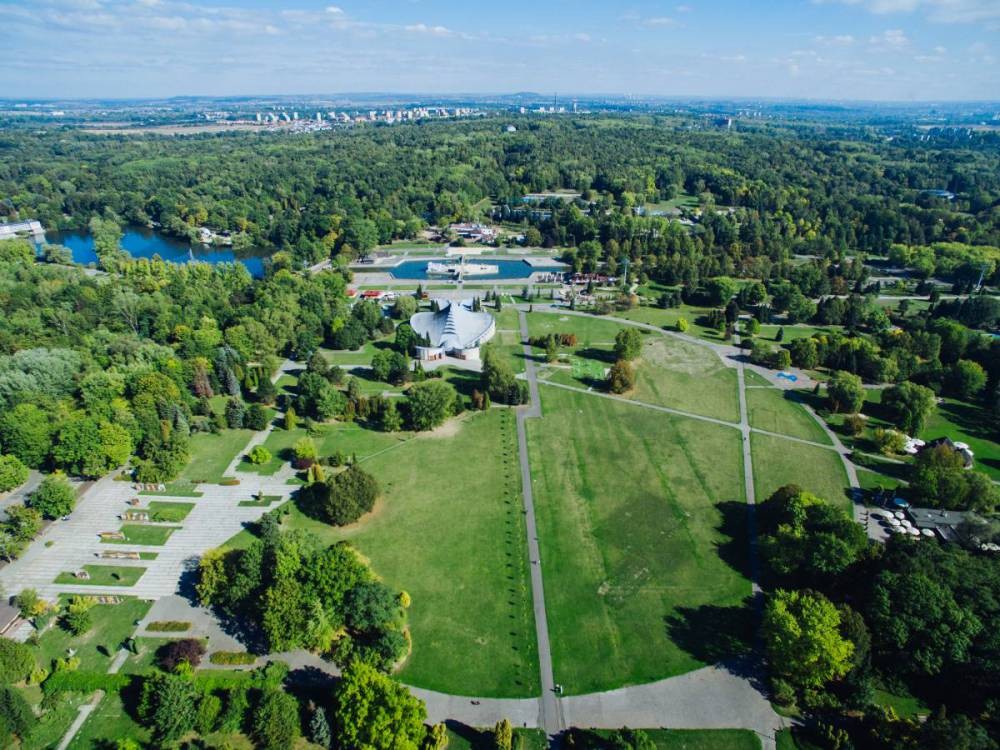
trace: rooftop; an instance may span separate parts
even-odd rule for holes
[[[442,348],[447,351],[468,349],[478,347],[490,337],[494,330],[494,319],[490,313],[482,311],[473,311],[471,301],[467,300],[462,302],[440,301],[438,312],[420,312],[411,317],[411,324],[417,334],[428,337],[431,346]]]

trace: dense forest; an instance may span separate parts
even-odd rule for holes
[[[585,260],[629,256],[655,276],[686,280],[732,273],[766,277],[793,253],[861,252],[885,255],[893,245],[926,246],[941,242],[1000,246],[1000,154],[990,149],[896,141],[868,128],[827,133],[824,127],[755,127],[734,131],[693,128],[689,120],[653,116],[562,120],[517,120],[518,132],[509,134],[497,120],[360,129],[294,137],[242,134],[172,138],[85,135],[75,131],[6,132],[1,139],[0,214],[40,219],[49,228],[84,227],[94,215],[115,215],[125,222],[160,225],[169,233],[188,238],[201,225],[236,233],[236,244],[291,250],[299,260],[313,262],[334,252],[350,256],[395,238],[411,237],[424,225],[478,217],[490,206],[538,230],[539,244],[580,247]],[[710,212],[689,232],[666,217],[637,215],[632,207],[673,199],[680,194],[696,195],[703,206],[729,207],[734,211]],[[579,200],[522,210],[525,193],[558,189],[578,190]],[[951,190],[955,200],[935,196],[931,190]]]

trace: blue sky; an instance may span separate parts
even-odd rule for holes
[[[675,2],[519,0],[485,3],[449,0],[0,0],[0,97],[132,97],[186,95],[296,94],[371,91],[442,93],[523,91],[717,97],[730,96],[893,100],[1000,99],[1000,0],[682,0]]]

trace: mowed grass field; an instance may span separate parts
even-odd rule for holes
[[[800,404],[791,398],[791,392],[771,387],[754,387],[747,389],[746,394],[749,419],[752,427],[803,439],[827,445],[832,445],[832,441],[813,416]]]
[[[468,413],[435,432],[403,440],[354,428],[338,430],[337,448],[350,456],[356,449],[363,468],[378,478],[384,495],[372,513],[351,527],[337,528],[307,518],[294,509],[287,524],[316,533],[329,542],[347,538],[370,560],[374,570],[392,586],[408,592],[412,598],[409,620],[414,645],[411,657],[398,676],[408,684],[455,694],[491,697],[528,697],[537,695],[540,687],[513,411],[499,408],[486,412]],[[396,441],[389,450],[371,451],[373,433]]]
[[[735,369],[726,367],[717,355],[707,347],[653,332],[643,332],[643,346],[640,358],[636,363],[636,388],[626,396],[635,400],[735,422],[739,419],[737,380]],[[625,325],[604,319],[550,314],[533,314],[528,316],[532,337],[558,332],[577,334],[578,346],[571,348],[563,347],[564,359],[551,365],[542,365],[540,376],[543,380],[581,387],[602,388],[604,373],[614,361],[613,347],[614,337]]]
[[[757,503],[764,501],[778,488],[787,484],[796,484],[851,513],[851,503],[845,492],[848,487],[848,480],[840,457],[835,451],[753,432],[750,440]]]
[[[542,388],[543,419],[528,421],[530,453],[555,677],[568,694],[580,694],[651,681],[690,671],[717,657],[711,633],[695,625],[706,622],[710,607],[720,607],[713,627],[739,622],[751,586],[745,575],[748,546],[740,437],[736,430],[580,393]]]
[[[686,342],[680,339],[656,335],[646,339],[636,369],[636,386],[630,397],[636,400],[678,409],[701,415],[735,422],[739,420],[738,383],[735,369],[726,367],[718,356],[707,347]]]

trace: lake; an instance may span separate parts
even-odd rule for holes
[[[533,265],[521,259],[503,259],[487,256],[467,258],[468,263],[495,265],[499,268],[496,274],[470,275],[465,278],[465,283],[475,283],[481,281],[519,279],[527,279],[533,272],[548,273],[558,273],[566,270],[566,266],[557,262],[544,265]],[[389,271],[394,278],[408,280],[424,280],[447,281],[442,277],[429,277],[426,271],[428,260],[404,261],[389,269],[369,269],[373,271]],[[457,263],[457,259],[447,259],[444,263]],[[360,273],[365,269],[354,268]]]
[[[177,263],[186,263],[194,260],[215,264],[227,262],[241,262],[256,279],[264,276],[263,260],[270,255],[270,251],[252,249],[236,253],[231,247],[209,247],[172,238],[145,227],[129,226],[124,231],[121,243],[122,248],[135,258],[151,258],[156,255],[164,260]],[[46,235],[46,242],[63,245],[71,251],[73,261],[82,265],[97,264],[98,259],[94,249],[94,241],[89,231],[71,231],[67,232],[49,231]]]

